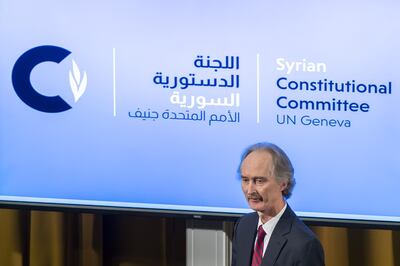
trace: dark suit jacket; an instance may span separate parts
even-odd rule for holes
[[[295,214],[288,205],[285,211],[278,222],[272,234],[262,261],[262,266],[289,266],[293,265],[300,266],[320,266],[324,265],[324,255],[322,247],[319,241],[313,233],[303,222],[299,220]],[[236,224],[233,238],[232,259],[232,266],[247,266],[251,265],[251,261],[259,219],[258,214],[254,212],[243,216]]]

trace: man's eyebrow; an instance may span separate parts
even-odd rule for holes
[[[266,176],[257,176],[251,177],[243,176],[242,174],[241,178],[244,179],[242,178],[255,179],[268,179],[268,177]]]

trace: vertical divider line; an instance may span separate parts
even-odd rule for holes
[[[258,53],[256,56],[256,69],[257,69],[256,73],[257,85],[256,84],[257,90],[257,101],[256,105],[257,109],[257,123],[260,123],[260,56]]]
[[[113,48],[113,116],[116,117],[116,50],[117,49]]]
[[[192,262],[191,266],[195,266],[194,263],[194,226],[192,226],[191,230],[190,228],[191,232],[191,254],[192,252],[191,257],[191,264]]]

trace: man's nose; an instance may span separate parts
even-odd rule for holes
[[[248,184],[247,189],[247,193],[250,194],[255,191],[255,186],[254,182],[250,181]]]

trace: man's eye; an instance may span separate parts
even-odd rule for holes
[[[255,182],[257,184],[263,184],[264,183],[264,179],[263,179],[259,178],[261,179],[256,179]]]
[[[244,183],[248,183],[250,181],[246,178],[242,178],[242,182]]]

